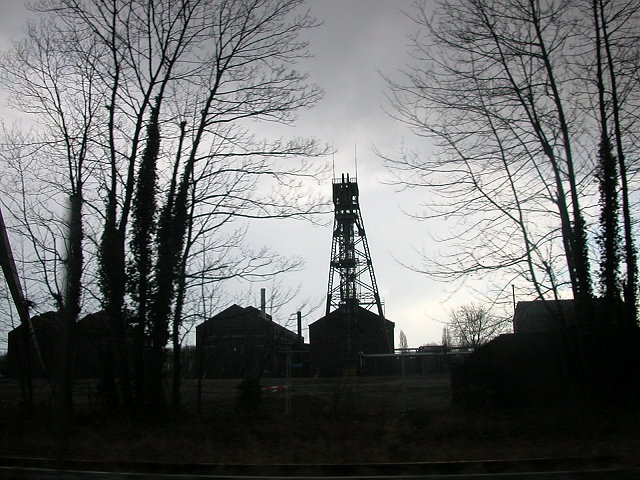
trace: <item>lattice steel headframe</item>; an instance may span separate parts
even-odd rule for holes
[[[335,213],[330,265],[326,310],[326,316],[333,310],[340,308],[352,311],[357,304],[371,310],[375,305],[379,316],[384,318],[383,309],[379,294],[368,244],[359,205],[359,191],[356,179],[350,179],[348,174],[333,180],[333,200]],[[338,285],[334,285],[334,277],[337,272],[340,278]]]

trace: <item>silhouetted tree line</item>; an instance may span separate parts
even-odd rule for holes
[[[440,279],[453,280],[482,277],[518,284],[519,290],[539,299],[558,299],[569,290],[574,297],[578,331],[568,332],[566,351],[578,373],[594,360],[581,354],[596,356],[599,335],[609,335],[602,345],[615,345],[615,338],[637,337],[638,271],[633,217],[634,193],[632,180],[637,173],[639,72],[640,8],[639,1],[581,0],[564,2],[527,0],[442,0],[433,11],[430,2],[419,2],[413,14],[420,31],[412,37],[411,62],[401,78],[389,82],[395,115],[433,143],[435,149],[425,154],[405,151],[399,157],[386,160],[399,185],[426,189],[429,193],[423,218],[451,220],[452,230],[440,238],[453,247],[448,254],[434,258],[425,256],[418,270]]]
[[[637,257],[634,245],[631,180],[636,171],[637,135],[638,50],[640,3],[591,0],[568,2],[444,0],[432,14],[428,2],[418,5],[416,19],[421,31],[413,37],[412,62],[401,81],[389,81],[397,117],[434,142],[437,151],[427,156],[406,152],[398,159],[388,159],[388,165],[400,184],[425,188],[434,194],[425,217],[461,219],[448,241],[455,247],[449,256],[424,259],[423,272],[440,278],[455,279],[476,274],[490,275],[497,270],[524,280],[537,298],[557,298],[569,287],[583,317],[590,317],[595,287],[608,304],[602,322],[635,325],[637,321]],[[599,203],[599,221],[591,206]],[[597,251],[598,268],[590,267]]]
[[[218,294],[215,285],[229,278],[260,279],[297,267],[299,261],[283,258],[268,249],[253,250],[243,244],[244,226],[232,227],[236,219],[309,217],[325,208],[320,200],[306,189],[306,181],[316,179],[324,169],[310,160],[325,151],[310,139],[262,139],[251,132],[254,121],[290,123],[298,110],[315,104],[322,92],[294,67],[297,60],[307,56],[307,45],[299,34],[317,23],[308,13],[298,11],[302,0],[196,0],[172,1],[113,0],[105,1],[39,0],[32,5],[39,19],[28,27],[25,38],[1,59],[0,72],[3,85],[18,110],[38,116],[38,124],[29,132],[5,129],[3,200],[13,214],[15,231],[25,236],[33,253],[33,274],[44,286],[43,302],[53,300],[65,318],[65,352],[72,355],[74,327],[84,300],[98,299],[110,323],[100,387],[110,408],[123,405],[133,413],[161,409],[167,405],[163,381],[168,343],[172,340],[173,408],[180,408],[181,344],[185,317],[205,318],[212,313],[203,306]],[[66,360],[60,376],[60,403],[70,411],[70,363]],[[69,212],[65,220],[55,203],[62,203]]]

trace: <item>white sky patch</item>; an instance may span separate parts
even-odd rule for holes
[[[0,20],[0,51],[5,52],[10,49],[15,37],[21,34],[27,12],[24,0],[0,0],[1,9]]]

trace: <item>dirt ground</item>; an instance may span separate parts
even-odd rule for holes
[[[392,377],[293,378],[287,386],[287,379],[262,379],[264,390],[261,402],[249,405],[238,400],[237,380],[204,380],[202,387],[201,413],[196,412],[197,380],[186,380],[183,387],[184,411],[179,414],[169,414],[160,418],[132,419],[121,412],[106,413],[100,406],[94,382],[78,380],[75,389],[75,411],[69,437],[69,458],[86,460],[189,463],[280,464],[423,462],[504,459],[614,456],[622,464],[640,465],[640,415],[637,410],[587,410],[576,408],[469,412],[451,406],[449,374],[432,374],[422,376]],[[36,381],[36,410],[28,413],[18,407],[19,387],[16,381],[0,378],[0,448],[3,456],[51,457],[54,453],[57,440],[53,426],[52,390],[46,381]]]

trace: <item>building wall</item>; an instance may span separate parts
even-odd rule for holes
[[[60,358],[61,340],[61,319],[56,312],[47,312],[31,318],[41,356],[38,356],[34,343],[26,327],[20,325],[8,333],[8,370],[10,376],[17,378],[20,374],[22,368],[28,368],[32,377],[37,378],[52,377],[57,367],[56,361]],[[105,348],[109,333],[106,316],[102,312],[88,315],[76,323],[74,353],[74,377],[79,378],[97,378],[101,373],[101,369],[104,359]],[[24,355],[26,347],[24,337],[25,329],[29,335],[28,357]]]
[[[521,301],[517,304],[513,319],[514,333],[535,333],[559,331],[564,328],[573,326],[576,322],[573,300],[536,300],[534,301]]]
[[[49,376],[54,372],[56,353],[61,337],[61,333],[55,312],[47,312],[30,318],[34,329],[40,354],[38,356],[31,334],[26,326],[22,324],[10,331],[8,335],[8,348],[7,357],[9,375],[15,378],[19,378],[21,371],[28,372],[32,378],[43,378]],[[24,337],[28,338],[28,343]]]
[[[324,376],[346,375],[362,373],[362,367],[359,353],[393,353],[394,323],[358,306],[354,313],[350,315],[340,310],[334,311],[310,325],[310,347],[312,356],[313,370],[317,373]],[[378,373],[385,370],[381,368]]]
[[[269,318],[261,318],[259,310],[252,307],[233,306],[196,327],[197,354],[202,368],[203,378],[241,378],[265,376],[285,376],[286,356],[281,350],[297,345],[299,341],[298,335],[278,325]]]

